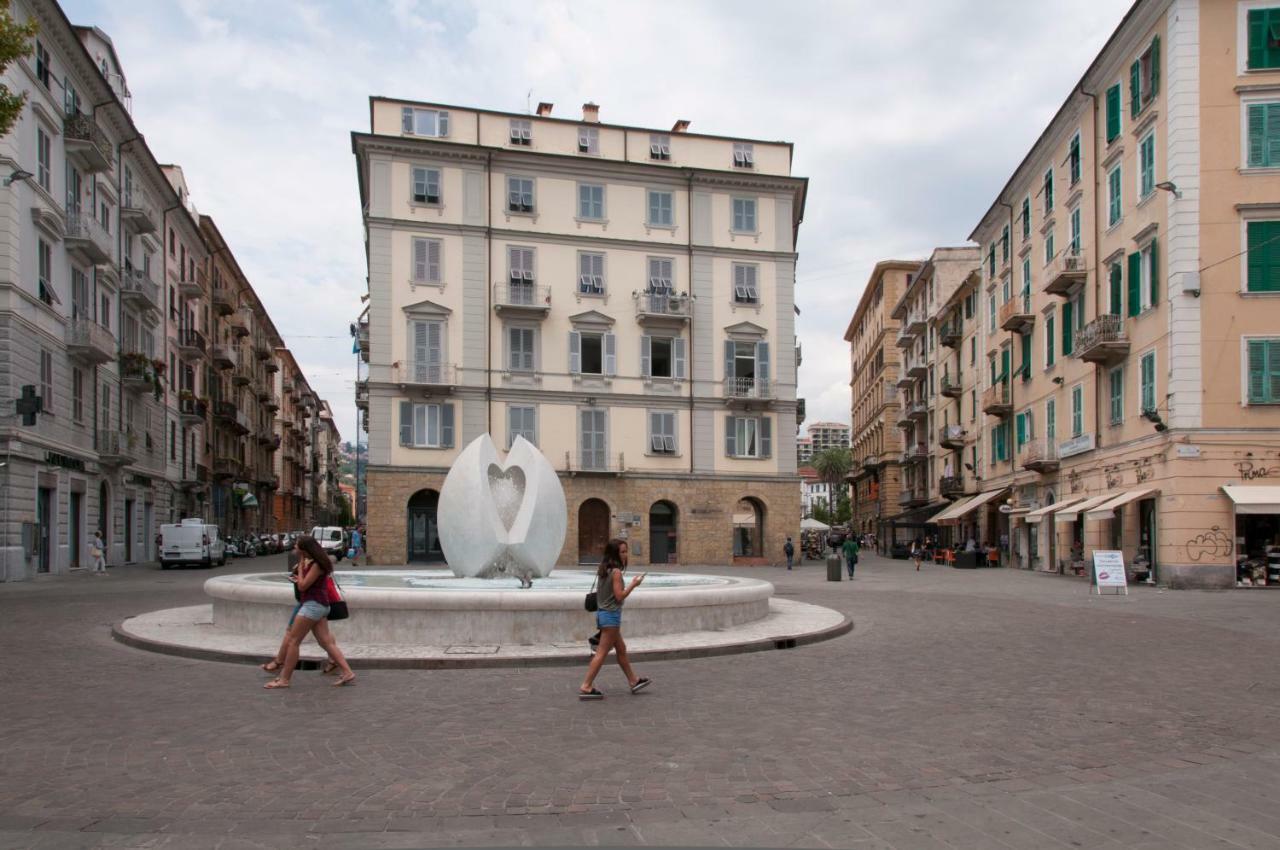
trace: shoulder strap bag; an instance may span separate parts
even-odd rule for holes
[[[330,610],[327,619],[331,621],[346,620],[349,616],[348,604],[341,594],[339,587],[334,577],[330,574],[327,578],[328,584],[327,590],[330,603]]]
[[[590,592],[586,594],[584,601],[584,607],[587,612],[594,612],[598,610],[598,594],[596,589],[599,577],[597,572],[596,578],[593,582],[592,588]]]

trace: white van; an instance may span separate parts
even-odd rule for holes
[[[180,524],[163,524],[160,529],[161,539],[159,558],[162,569],[181,564],[197,564],[209,567],[216,565],[221,566],[226,563],[226,546],[217,526],[207,524],[199,518],[183,519]]]
[[[311,535],[334,561],[341,561],[346,554],[347,548],[345,533],[342,527],[333,526],[327,527],[316,526],[312,528]]]

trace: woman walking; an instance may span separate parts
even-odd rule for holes
[[[296,549],[289,551],[290,564],[288,573],[290,582],[294,583],[294,594],[296,603],[286,627],[281,644],[271,660],[259,665],[260,669],[269,673],[277,673],[283,666],[288,651],[289,641],[289,634],[295,622],[302,605],[301,594],[296,584],[300,563]],[[321,670],[322,674],[329,675],[339,670],[337,663],[330,658],[326,658]]]
[[[614,539],[607,544],[597,572],[597,600],[596,623],[602,635],[580,689],[579,698],[583,700],[601,700],[605,696],[594,687],[594,681],[612,650],[616,653],[616,660],[626,677],[632,694],[636,694],[652,683],[650,679],[637,676],[629,662],[626,645],[621,632],[621,615],[624,601],[642,582],[645,576],[640,575],[624,586],[623,573],[628,561],[628,545],[625,540]]]
[[[333,570],[331,561],[320,545],[311,536],[300,536],[294,545],[299,560],[297,577],[293,578],[299,590],[301,604],[286,637],[286,651],[279,677],[268,682],[264,687],[268,689],[290,688],[292,674],[298,663],[301,642],[313,631],[316,640],[342,672],[334,686],[344,686],[354,682],[355,676],[332,635],[327,622],[331,598],[329,587]]]
[[[912,544],[911,555],[914,562],[916,572],[920,570],[923,557],[923,547],[918,537]]]

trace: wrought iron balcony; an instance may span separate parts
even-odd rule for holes
[[[163,303],[159,285],[150,279],[148,275],[142,269],[126,269],[121,284],[121,297],[128,303],[132,303],[135,307],[159,313],[163,311]]]
[[[927,445],[923,443],[917,443],[908,447],[903,451],[902,462],[906,464],[924,462],[929,458],[930,453]]]
[[[862,461],[862,467],[865,469],[878,469],[885,464],[882,456],[877,454],[871,454],[864,457]]]
[[[688,323],[691,313],[691,299],[686,295],[663,292],[641,292],[636,295],[636,318],[639,323]]]
[[[244,468],[238,459],[232,458],[216,458],[214,462],[213,473],[215,478],[229,479],[240,478],[243,474]]]
[[[942,476],[939,482],[939,490],[942,496],[948,498],[952,498],[964,495],[965,490],[963,478],[956,476]]]
[[[1003,330],[1024,333],[1032,328],[1035,322],[1035,316],[1031,308],[1031,298],[1029,293],[1024,293],[1016,295],[1000,307],[998,315],[1000,326]]]
[[[928,403],[924,400],[915,400],[904,406],[911,419],[925,419],[928,415]]]
[[[939,430],[939,443],[943,448],[959,449],[964,448],[966,432],[962,426],[954,424],[941,426]]]
[[[137,352],[121,353],[119,362],[121,379],[123,385],[126,389],[138,392],[154,391],[158,380],[156,374],[155,365],[145,354]]]
[[[64,243],[67,251],[88,263],[96,265],[110,262],[114,256],[114,241],[111,235],[101,223],[90,213],[77,208],[67,210]]]
[[[68,155],[80,163],[90,172],[102,172],[111,170],[114,160],[113,145],[106,133],[91,115],[77,111],[65,114],[63,131],[65,151]]]
[[[223,370],[235,368],[239,362],[238,351],[231,346],[223,344],[219,344],[212,347],[212,359],[215,366]]]
[[[943,396],[951,398],[959,398],[963,393],[963,389],[960,384],[958,377],[953,377],[949,375],[943,375],[940,381],[940,392]]]
[[[912,347],[918,339],[918,334],[910,331],[907,325],[903,325],[899,330],[896,340],[897,347],[901,349],[906,349]]]
[[[1019,464],[1022,468],[1042,473],[1056,471],[1060,465],[1056,445],[1045,440],[1034,440],[1025,444],[1019,454]]]
[[[126,191],[119,210],[119,215],[122,222],[129,223],[137,233],[152,233],[158,229],[158,220],[154,209],[143,201],[141,196],[130,191]]]
[[[356,381],[355,392],[355,402],[358,409],[364,410],[368,410],[369,404],[369,388],[367,380]]]
[[[232,373],[232,381],[235,386],[250,386],[253,382],[255,377],[248,363],[238,363],[235,367]]]
[[[110,331],[91,319],[72,319],[66,326],[66,343],[68,356],[80,362],[92,365],[107,363],[115,359],[117,350],[115,338]]]
[[[405,361],[394,364],[395,381],[402,385],[413,385],[440,388],[450,388],[456,385],[456,371],[453,364],[431,361],[420,362],[410,361]]]
[[[939,341],[942,346],[954,349],[959,347],[962,341],[962,331],[958,324],[948,322],[939,327]]]
[[[1130,342],[1125,331],[1123,318],[1117,315],[1107,314],[1095,318],[1082,329],[1077,337],[1075,355],[1086,362],[1109,365],[1124,359],[1129,354]]]
[[[121,466],[131,464],[137,460],[136,444],[137,440],[136,436],[128,432],[112,430],[102,430],[97,433],[96,444],[100,463],[110,466]]]
[[[259,437],[259,443],[269,452],[276,452],[280,448],[282,441],[280,435],[268,432],[263,432]]]
[[[906,371],[909,376],[918,379],[923,379],[928,377],[928,364],[921,359],[914,359],[906,366]]]
[[[728,402],[762,400],[772,400],[774,396],[773,383],[769,380],[750,377],[733,377],[724,380],[724,397]]]
[[[927,503],[927,495],[922,488],[904,487],[899,495],[898,504],[902,507],[915,507]]]
[[[909,389],[914,386],[917,381],[920,380],[919,376],[911,374],[910,371],[904,368],[901,373],[896,382],[896,388]]]
[[[565,452],[565,470],[571,474],[592,474],[619,475],[625,471],[624,454],[620,453],[616,456],[616,461],[603,450],[594,451],[580,451],[576,453]]]
[[[179,397],[179,409],[180,417],[184,425],[195,425],[204,423],[208,410],[207,403],[202,399],[191,397]]]
[[[265,408],[273,412],[278,411],[280,407],[280,403],[279,399],[271,389],[266,389],[264,393],[260,393],[260,400]]]
[[[541,318],[546,316],[550,311],[552,299],[551,288],[547,286],[538,286],[531,283],[527,284],[498,283],[493,286],[494,311]]]
[[[1046,280],[1046,284],[1043,291],[1049,294],[1066,297],[1076,285],[1084,282],[1087,277],[1086,253],[1082,250],[1072,253],[1069,247],[1052,259]]]
[[[982,399],[982,409],[985,414],[1001,417],[1007,416],[1011,411],[1011,397],[1009,383],[1006,381],[1002,381],[984,391]]]
[[[918,312],[909,314],[904,324],[907,331],[918,338],[924,336],[927,332],[927,322],[923,314]]]
[[[206,351],[206,341],[204,335],[195,329],[188,328],[178,330],[178,342],[179,354],[186,359],[196,359],[204,356]]]

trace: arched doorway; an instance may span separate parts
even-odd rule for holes
[[[760,501],[754,498],[748,497],[739,500],[733,512],[733,554],[735,558],[760,558],[765,556],[764,525],[764,508]]]
[[[607,504],[599,499],[592,498],[583,502],[579,509],[578,520],[578,563],[583,564],[598,564],[602,558],[605,546],[609,540],[610,520],[610,510]]]
[[[407,507],[407,526],[408,532],[407,561],[412,562],[444,562],[444,554],[439,542],[437,516],[439,492],[429,489],[418,490],[409,500]]]
[[[662,564],[677,563],[677,510],[674,504],[665,500],[660,500],[651,506],[649,514],[649,547],[651,564]]]

